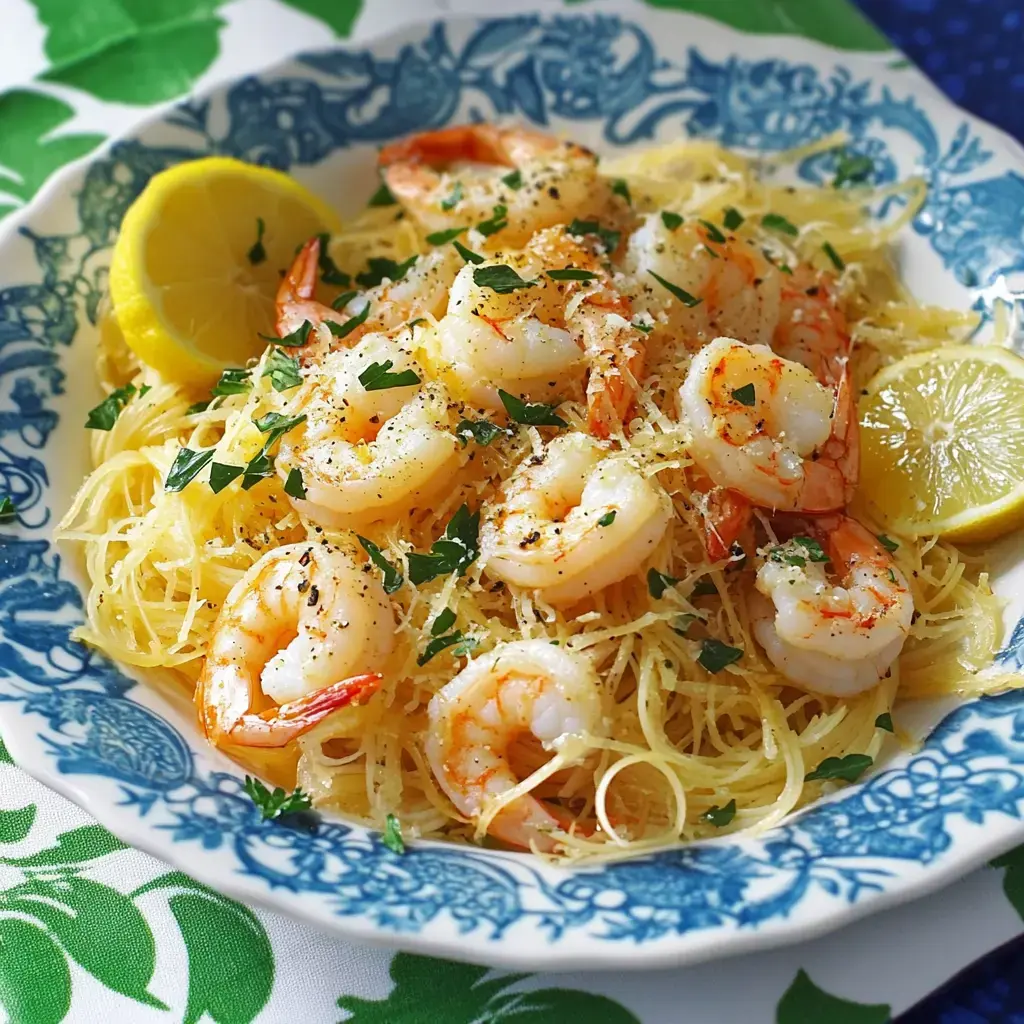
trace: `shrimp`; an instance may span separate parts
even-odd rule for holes
[[[572,433],[550,441],[541,455],[528,458],[505,484],[500,500],[488,509],[480,534],[481,555],[488,573],[511,584],[538,591],[543,600],[553,605],[569,605],[635,573],[662,538],[674,513],[670,498],[656,482],[644,476],[623,454],[612,454],[606,446],[582,433]]]
[[[915,607],[906,578],[872,534],[851,517],[837,516],[820,518],[805,525],[810,537],[797,537],[766,552],[757,573],[755,586],[763,597],[752,608],[753,632],[773,665],[793,683],[812,692],[848,697],[874,687],[899,655],[911,627]],[[825,557],[832,562],[834,582],[830,582]]]
[[[508,761],[508,748],[524,731],[533,734],[547,749],[559,752],[573,736],[603,735],[605,727],[599,678],[588,656],[554,647],[545,640],[506,642],[473,661],[431,699],[428,710],[430,728],[426,741],[426,757],[438,782],[461,813],[473,821],[481,815],[489,801],[502,796],[519,783]],[[550,853],[558,848],[556,833],[563,832],[564,813],[527,793],[502,808],[489,824],[488,833],[513,846]]]
[[[231,589],[219,613],[194,695],[201,725],[211,743],[259,747],[281,747],[302,734],[338,708],[367,700],[377,689],[383,676],[378,672],[393,649],[394,615],[380,582],[343,551],[325,544],[304,542],[275,548],[261,557]],[[256,710],[268,698],[276,705],[262,712]]]
[[[321,251],[321,236],[315,236],[304,245],[281,282],[276,295],[276,330],[279,337],[285,337],[309,322],[315,327],[325,324],[343,325],[362,312],[366,304],[370,307],[366,320],[347,335],[344,343],[349,347],[370,331],[392,329],[407,321],[423,316],[439,315],[460,262],[453,249],[436,249],[416,259],[399,280],[384,279],[380,284],[356,293],[341,310],[325,304],[315,299]],[[329,337],[318,339],[328,347],[332,347]]]
[[[621,204],[611,191],[610,184],[597,174],[597,156],[579,145],[520,127],[504,128],[481,124],[454,127],[420,134],[381,149],[379,160],[387,186],[425,233],[438,232],[489,221],[497,228],[473,241],[481,246],[521,247],[537,230],[576,219],[597,218],[611,210],[621,211]]]
[[[438,491],[460,467],[465,459],[453,428],[446,389],[438,383],[422,383],[425,374],[408,349],[412,333],[408,328],[394,336],[379,333],[367,334],[354,348],[333,351],[312,367],[292,410],[306,413],[306,420],[282,438],[276,465],[283,479],[295,468],[300,472],[307,497],[290,499],[298,510],[323,526],[344,526],[395,518]],[[369,390],[364,382],[369,371],[411,375],[417,382]]]
[[[690,452],[700,468],[719,486],[738,492],[754,504],[764,508],[821,513],[841,509],[851,496],[844,470],[842,440],[832,433],[838,398],[852,402],[848,386],[835,395],[801,364],[786,360],[764,345],[749,346],[730,338],[718,338],[700,351],[691,364],[680,392],[681,406],[691,429]],[[843,412],[844,424],[855,418]]]

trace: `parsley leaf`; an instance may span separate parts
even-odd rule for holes
[[[619,178],[613,180],[611,184],[611,191],[625,200],[627,204],[632,205],[632,200],[628,185],[625,179]]]
[[[598,525],[602,527],[610,526],[615,520],[617,514],[617,510],[611,510],[598,519]]]
[[[805,781],[817,781],[838,779],[850,782],[856,782],[873,764],[873,759],[867,755],[854,753],[841,758],[837,757],[828,757],[814,770],[805,776]]]
[[[369,539],[357,534],[357,539],[369,557],[371,562],[382,572],[384,592],[389,595],[395,592],[402,586],[404,579],[398,567],[385,558],[380,547]]]
[[[306,420],[306,414],[300,414],[293,416],[288,416],[275,412],[270,412],[261,417],[252,420],[259,431],[268,435],[263,446],[264,452],[268,452],[275,442],[286,433]]]
[[[568,423],[554,412],[558,403],[553,404],[535,403],[526,402],[499,388],[498,391],[499,397],[510,419],[518,423],[536,426],[549,426],[566,427]]]
[[[713,807],[700,817],[703,821],[715,827],[724,827],[731,823],[735,817],[737,807],[735,799],[731,799],[729,803],[721,807],[717,806]]]
[[[450,211],[464,198],[464,191],[461,181],[456,181],[449,196],[444,199],[440,202],[441,210]]]
[[[617,248],[621,237],[622,232],[602,227],[599,222],[592,220],[584,220],[574,219],[568,226],[567,231],[571,236],[582,237],[589,235],[598,236],[606,252],[611,253]]]
[[[753,383],[749,383],[739,388],[732,391],[730,396],[737,402],[747,407],[753,407],[756,403],[756,398],[755,387]]]
[[[402,828],[399,820],[396,815],[390,813],[387,815],[385,828],[382,834],[382,842],[389,850],[397,855],[403,855],[406,851],[405,845],[402,835]]]
[[[456,622],[456,614],[451,608],[445,608],[437,615],[432,624],[430,631],[432,636],[438,636],[446,632]]]
[[[846,184],[857,184],[862,183],[873,173],[874,165],[872,158],[862,154],[850,154],[842,151],[837,161],[836,172],[832,184],[833,188],[839,189]]]
[[[893,540],[884,534],[879,534],[877,538],[884,548],[890,553],[894,553],[899,547],[899,543]]]
[[[247,257],[251,265],[257,265],[265,261],[267,257],[263,243],[263,239],[265,231],[265,225],[264,220],[260,217],[256,217],[257,231],[257,236],[256,241],[247,253]]]
[[[523,280],[512,267],[502,264],[491,266],[479,267],[473,271],[473,280],[478,286],[488,288],[499,294],[509,294],[519,289],[529,288],[534,286],[536,282]]]
[[[521,170],[517,169],[502,177],[501,180],[505,185],[514,190],[519,190],[522,186]]]
[[[707,671],[713,674],[718,672],[727,666],[740,660],[743,656],[743,650],[725,644],[713,638],[703,640],[702,648],[697,660]]]
[[[294,498],[301,500],[306,499],[306,491],[300,470],[297,467],[290,470],[284,486],[284,490],[286,494]]]
[[[799,229],[783,216],[775,213],[767,213],[761,217],[761,223],[765,228],[794,237],[799,236]]]
[[[467,263],[480,264],[484,262],[484,257],[476,253],[469,249],[457,240],[454,240],[452,244],[459,254]]]
[[[710,240],[720,244],[726,242],[726,237],[714,223],[703,219],[698,221],[705,229]]]
[[[320,245],[318,263],[322,281],[327,284],[336,285],[342,287],[347,287],[351,281],[350,276],[338,268],[328,250],[329,236],[326,232],[319,235]]]
[[[465,637],[459,629],[446,635],[439,635],[430,640],[424,649],[423,653],[417,657],[417,665],[421,667],[443,650],[458,644],[465,644],[471,642],[471,647],[465,647],[462,651],[456,650],[455,654],[464,654],[477,645],[474,638]]]
[[[690,598],[704,596],[717,596],[718,592],[717,588],[710,578],[702,578],[697,581],[692,588],[689,596]]]
[[[331,308],[339,312],[346,307],[351,300],[357,296],[359,292],[355,290],[351,290],[340,293],[331,303]]]
[[[277,820],[287,815],[309,810],[312,806],[311,800],[298,787],[289,795],[282,787],[277,787],[272,791],[258,779],[246,775],[244,789],[252,801],[260,811],[263,820]]]
[[[89,429],[107,431],[111,430],[124,407],[137,394],[135,386],[129,383],[123,387],[114,390],[98,405],[89,411],[85,425]]]
[[[463,419],[458,424],[455,431],[464,448],[468,444],[470,436],[479,445],[486,447],[496,438],[504,434],[508,435],[509,431],[486,420],[475,420]]]
[[[283,392],[301,385],[302,381],[298,360],[289,356],[278,348],[272,348],[264,367],[262,377],[269,377],[273,388],[278,392]]]
[[[164,485],[165,490],[171,492],[179,492],[213,459],[214,449],[195,451],[182,447],[177,454],[166,479]]]
[[[772,561],[799,567],[805,567],[808,561],[820,563],[827,563],[830,559],[818,542],[812,538],[804,536],[796,536],[786,543],[772,549],[769,556]]]
[[[344,339],[367,320],[370,310],[371,304],[368,300],[360,312],[343,323],[339,324],[333,321],[325,321],[332,335],[340,339]]]
[[[211,390],[212,396],[223,396],[244,394],[252,389],[251,370],[245,369],[225,369],[217,383]]]
[[[245,467],[219,463],[215,461],[211,463],[209,481],[210,488],[214,494],[218,493],[244,472]]]
[[[675,231],[678,227],[682,225],[684,218],[675,212],[669,211],[662,211],[660,215],[663,224],[668,231]]]
[[[382,182],[378,188],[370,198],[368,202],[368,207],[385,207],[394,205],[398,202],[385,182]]]
[[[13,501],[10,496],[4,495],[0,500],[0,522],[8,522],[14,518],[16,514],[16,508]]]
[[[407,369],[397,373],[389,372],[394,363],[389,359],[382,363],[373,362],[357,376],[366,391],[375,391],[415,385],[420,383],[420,379],[413,369]]]
[[[262,480],[272,476],[274,469],[274,460],[268,453],[266,444],[250,461],[245,467],[242,482],[242,488],[247,491]]]
[[[463,504],[449,522],[441,539],[434,542],[429,554],[410,553],[408,557],[410,581],[417,586],[439,576],[457,572],[460,577],[479,554],[479,535],[480,513],[471,514],[467,505]]]
[[[547,276],[556,281],[588,281],[596,279],[597,275],[592,272],[580,269],[571,268],[557,269],[546,271]]]
[[[393,282],[400,281],[411,267],[416,263],[419,255],[415,254],[400,263],[386,257],[370,257],[367,262],[367,269],[356,275],[355,281],[364,288],[369,288],[380,285],[386,277]]]
[[[894,726],[891,714],[887,712],[878,716],[875,721],[875,727],[881,729],[890,733],[894,733]]]
[[[464,227],[458,227],[450,229],[434,232],[426,236],[426,241],[431,245],[437,246],[445,244],[452,241],[468,229]]]
[[[744,223],[745,218],[738,210],[733,207],[727,207],[724,212],[723,223],[727,230],[733,231],[739,228]]]
[[[841,271],[845,269],[846,264],[841,257],[830,243],[826,241],[821,247],[830,260],[837,271]]]
[[[508,208],[503,204],[498,204],[493,207],[492,217],[477,224],[475,229],[487,238],[505,228],[508,224],[507,217]]]
[[[640,322],[634,319],[630,324],[636,329],[646,335],[651,333],[655,327],[655,323],[648,323]],[[638,316],[642,314],[637,314]]]
[[[211,405],[212,400],[205,400],[194,403],[186,409],[186,415],[192,415],[203,412]]]
[[[692,295],[680,287],[672,283],[653,271],[648,272],[665,288],[673,295],[687,306],[691,308],[700,304],[702,299]]]
[[[264,335],[260,334],[259,337],[265,341],[272,342],[285,347],[300,347],[307,344],[310,332],[313,328],[312,322],[307,320],[294,331],[287,335],[281,337]]]
[[[792,538],[791,543],[800,547],[806,552],[810,561],[820,563],[825,563],[829,561],[829,557],[822,548],[819,542],[807,536],[796,536]]]
[[[672,577],[653,568],[648,570],[647,579],[647,583],[649,592],[652,597],[659,600],[664,594],[665,590],[679,582],[679,578]]]

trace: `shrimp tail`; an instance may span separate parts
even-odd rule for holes
[[[753,508],[750,502],[741,494],[732,490],[716,487],[708,492],[703,518],[704,522],[705,544],[709,558],[714,562],[730,557],[733,546],[747,530],[752,522]]]
[[[321,252],[321,236],[314,236],[304,244],[280,284],[275,298],[276,318],[275,327],[278,337],[284,338],[298,330],[309,321],[314,327],[328,321],[343,324],[349,317],[314,299],[318,277]],[[365,332],[358,330],[349,335],[346,344],[350,346]]]

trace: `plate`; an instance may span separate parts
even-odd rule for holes
[[[83,615],[78,576],[51,545],[51,532],[88,466],[85,414],[100,398],[93,371],[97,313],[113,242],[124,211],[152,174],[176,162],[216,152],[287,169],[346,212],[374,189],[376,147],[408,133],[471,119],[519,119],[569,134],[605,154],[687,135],[766,155],[845,130],[855,151],[871,156],[878,184],[917,172],[930,182],[930,200],[899,244],[904,277],[921,299],[989,310],[1002,297],[1023,309],[1024,211],[1024,153],[1004,136],[953,108],[920,74],[889,55],[858,56],[788,37],[749,36],[702,18],[633,8],[628,11],[456,20],[406,29],[367,46],[308,54],[174,107],[59,176],[23,215],[10,221],[0,243],[0,476],[19,509],[18,522],[0,527],[0,729],[16,761],[39,779],[77,802],[117,835],[218,889],[353,940],[388,944],[438,955],[530,969],[632,967],[678,964],[812,936],[853,918],[936,888],[1024,839],[1024,692],[956,705],[919,749],[760,837],[716,840],[596,868],[550,868],[522,855],[420,842],[398,857],[375,834],[334,818],[312,835],[263,822],[243,791],[239,769],[200,740],[189,702],[171,687],[148,684],[69,640],[68,631]],[[1008,627],[1022,614],[1023,542],[1001,548],[999,590],[1008,597]],[[806,182],[830,181],[835,153],[806,158],[796,170]],[[1024,666],[1024,621],[998,657],[1013,667]]]

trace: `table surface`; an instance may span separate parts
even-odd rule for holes
[[[479,987],[485,969],[351,946],[276,915],[243,907],[206,891],[142,853],[125,848],[81,811],[18,771],[0,744],[0,1004],[16,1024],[79,1022],[325,1022],[350,1019],[362,1024],[466,1024],[510,1019],[529,1024],[579,1018],[600,1024],[736,1022],[794,1024],[880,1024],[898,1015],[905,1024],[1024,1021],[1024,848],[933,896],[799,946],[676,971],[518,976]],[[506,13],[559,5],[558,0],[177,0],[158,5],[135,0],[0,0],[0,219],[29,200],[50,172],[136,122],[150,106],[342,36],[365,37],[415,18],[450,12]],[[1024,16],[1021,0],[856,0],[864,12],[956,101],[1024,140]],[[804,30],[835,14],[845,0],[648,0],[657,7],[709,11],[731,22],[754,16],[785,31]],[[22,913],[41,864],[62,873],[53,913]],[[1004,954],[910,1013],[906,1011],[983,954],[1016,939]],[[883,42],[865,26],[863,37]]]

